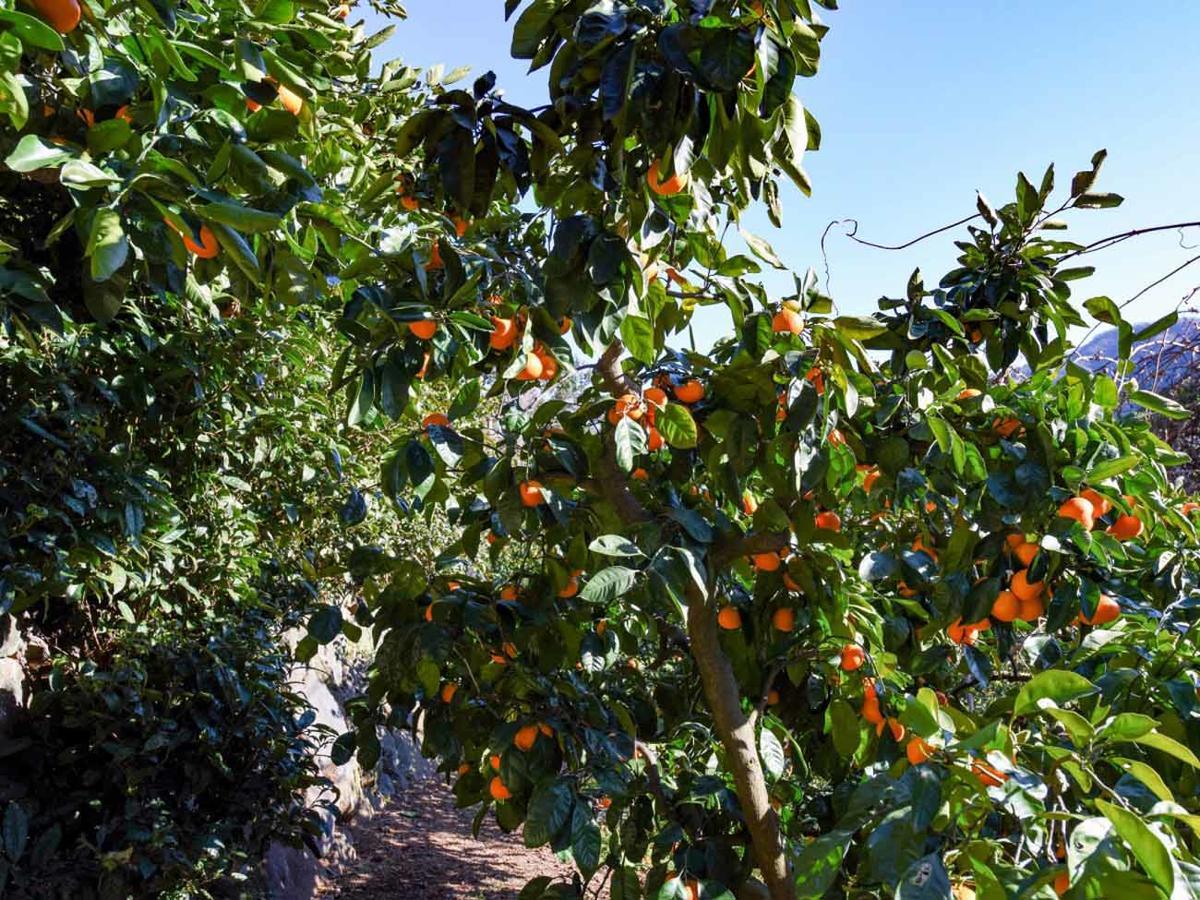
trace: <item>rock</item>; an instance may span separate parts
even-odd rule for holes
[[[24,697],[23,690],[24,672],[19,660],[13,657],[0,659],[0,732],[3,732],[7,721],[17,709],[23,706]]]

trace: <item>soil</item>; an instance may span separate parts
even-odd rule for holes
[[[512,900],[530,879],[540,875],[571,877],[572,867],[559,861],[548,848],[526,849],[519,834],[505,835],[496,825],[493,816],[486,817],[478,839],[470,833],[474,810],[457,810],[450,789],[441,782],[419,780],[392,799],[386,808],[350,830],[359,859],[344,866],[335,878],[328,879],[318,896],[354,898],[399,898],[403,900]]]

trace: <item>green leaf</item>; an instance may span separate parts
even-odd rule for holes
[[[1017,696],[1014,706],[1014,716],[1027,715],[1041,709],[1041,701],[1049,701],[1060,706],[1072,700],[1097,692],[1096,686],[1086,678],[1072,671],[1060,670],[1050,670],[1038,674],[1023,686]]]
[[[830,704],[829,717],[835,750],[842,756],[847,757],[852,756],[857,750],[861,741],[860,719],[848,702],[839,699]]]
[[[679,404],[669,403],[656,415],[656,426],[667,444],[675,448],[686,449],[695,447],[698,439],[698,432],[696,424],[687,408]]]
[[[642,896],[641,885],[635,868],[626,866],[620,866],[613,869],[610,885],[610,900],[641,900]]]
[[[24,173],[46,168],[62,166],[66,162],[75,158],[77,154],[72,150],[49,142],[36,135],[28,134],[21,138],[17,145],[5,160],[5,164],[14,171]]]
[[[240,231],[253,233],[271,230],[279,225],[281,218],[278,214],[251,208],[230,200],[215,200],[206,204],[195,206],[194,211],[199,217],[211,222],[218,222]]]
[[[24,44],[57,53],[65,49],[62,37],[51,27],[36,17],[15,10],[0,9],[0,22],[8,23]]]
[[[1196,769],[1200,769],[1200,761],[1190,749],[1169,736],[1155,731],[1136,738],[1130,738],[1130,742],[1158,750],[1186,763]]]
[[[619,598],[634,589],[640,572],[623,566],[610,566],[597,573],[589,579],[580,594],[581,599],[590,602],[607,603]]]
[[[752,253],[762,261],[777,269],[785,269],[787,268],[767,241],[739,227],[739,233]]]
[[[887,332],[887,326],[872,316],[840,316],[834,320],[834,325],[840,334],[853,340],[866,340]]]
[[[536,0],[524,11],[514,24],[510,52],[515,59],[533,59],[537,54],[538,48],[548,33],[551,20],[561,4],[560,0]]]
[[[1099,732],[1100,739],[1110,741],[1129,741],[1134,740],[1153,731],[1160,724],[1157,720],[1149,716],[1136,713],[1121,713],[1105,722]]]
[[[1078,208],[1091,209],[1113,208],[1121,205],[1124,201],[1123,196],[1113,193],[1086,193],[1077,198],[1074,205]]]
[[[574,798],[570,782],[563,777],[540,783],[534,790],[529,802],[524,829],[524,841],[526,847],[538,847],[551,841],[567,822],[571,814],[574,802]]]
[[[602,555],[616,557],[640,557],[645,555],[637,545],[620,535],[609,534],[600,536],[591,542],[588,550]]]
[[[1192,413],[1185,407],[1174,400],[1146,390],[1137,390],[1129,392],[1128,399],[1152,412],[1174,420],[1185,420],[1191,417]]]
[[[618,465],[623,471],[628,472],[633,469],[635,455],[646,452],[645,432],[628,417],[622,416],[618,421],[614,431],[614,440],[616,460]]]
[[[20,858],[25,848],[28,837],[29,821],[27,813],[20,805],[11,801],[6,808],[3,820],[3,840],[5,853],[10,861],[15,862]]]
[[[786,756],[783,746],[777,736],[769,728],[763,728],[760,733],[759,744],[759,751],[765,771],[771,778],[780,778],[786,770]]]
[[[1117,833],[1128,846],[1142,867],[1155,883],[1169,897],[1174,891],[1174,873],[1170,853],[1159,837],[1134,813],[1102,799],[1096,799],[1096,806],[1112,824]]]
[[[342,615],[340,608],[336,605],[327,605],[314,613],[310,618],[308,625],[308,635],[321,644],[327,644],[331,642],[341,633]]]
[[[1139,465],[1144,460],[1139,454],[1131,454],[1102,462],[1088,471],[1087,480],[1091,483],[1099,483],[1123,473]]]
[[[648,365],[653,363],[657,355],[654,337],[654,327],[650,320],[642,316],[628,315],[621,321],[620,330],[623,343],[635,359]]]
[[[91,260],[91,278],[97,282],[104,282],[123,267],[128,257],[129,243],[123,229],[120,217],[117,212],[109,208],[102,208],[97,211],[93,220],[86,253]]]
[[[1148,788],[1162,801],[1174,802],[1174,796],[1157,771],[1146,763],[1138,760],[1115,757],[1107,760],[1113,765],[1121,769],[1144,784]]]
[[[27,97],[17,77],[11,71],[3,70],[0,74],[0,111],[7,115],[13,128],[19,131],[24,128],[28,120],[29,112]]]
[[[602,843],[601,831],[591,814],[590,805],[584,802],[576,802],[572,819],[572,837],[571,852],[576,864],[585,878],[590,878],[599,866]]]
[[[894,900],[947,900],[952,896],[950,881],[940,853],[931,853],[915,861],[904,874],[897,886]]]

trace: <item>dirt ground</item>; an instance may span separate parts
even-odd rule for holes
[[[504,835],[489,815],[477,840],[471,835],[472,810],[457,810],[448,786],[436,781],[420,781],[392,799],[387,808],[353,829],[353,840],[359,857],[334,879],[329,879],[319,896],[354,898],[399,898],[403,900],[512,900],[529,879],[539,875],[570,875],[571,867],[558,861],[549,848],[526,849],[519,835]]]

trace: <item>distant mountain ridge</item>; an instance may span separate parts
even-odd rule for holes
[[[1162,333],[1133,347],[1136,377],[1143,388],[1160,392],[1168,391],[1191,373],[1200,373],[1200,316],[1186,316]],[[1091,371],[1113,370],[1118,356],[1117,329],[1108,327],[1095,335],[1074,352],[1072,359],[1075,363]],[[1135,332],[1149,323],[1134,324]]]

